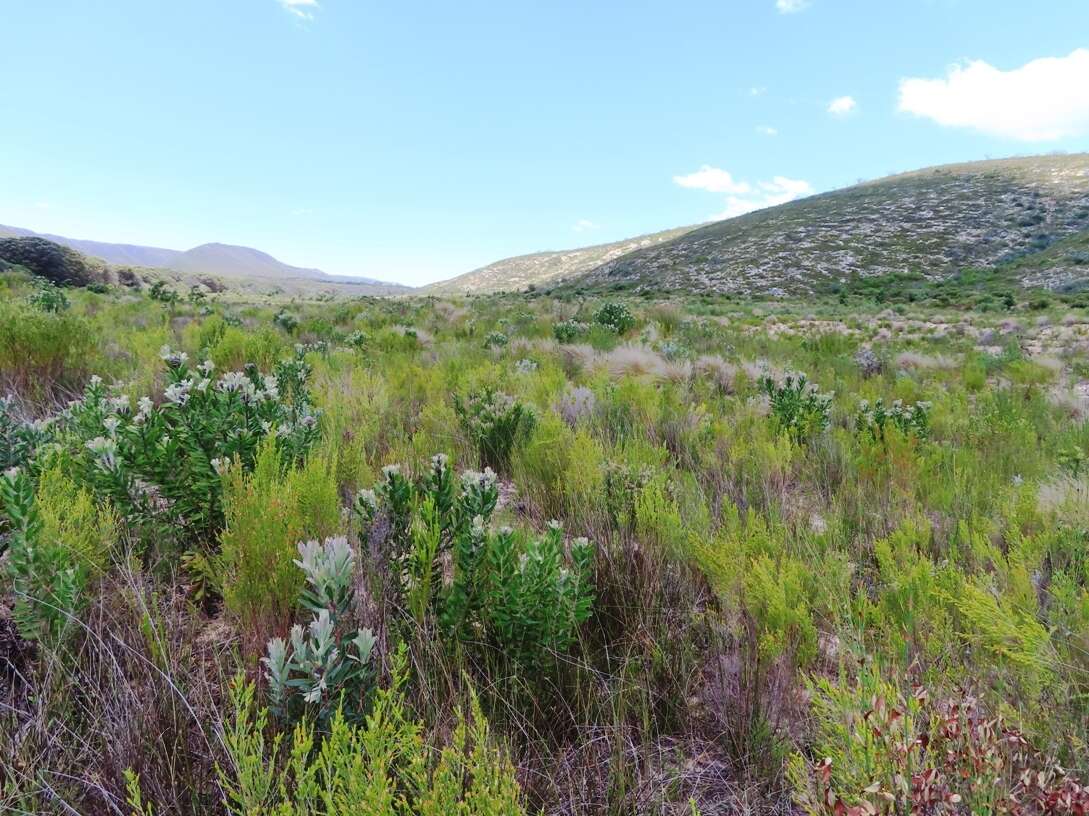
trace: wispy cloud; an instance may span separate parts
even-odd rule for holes
[[[812,194],[814,190],[810,182],[776,175],[770,180],[752,183],[736,179],[727,171],[704,164],[696,173],[673,177],[674,182],[682,187],[716,193],[728,193],[724,210],[712,216],[710,220],[720,220],[783,203]]]
[[[834,99],[828,104],[827,112],[833,115],[842,117],[850,114],[857,109],[857,103],[853,97],[849,96],[842,96]]]
[[[749,89],[749,95],[753,97],[761,96],[765,94],[768,89],[764,86],[754,86]]]
[[[312,20],[316,11],[320,8],[319,0],[275,0],[285,11],[300,19],[307,20]]]
[[[587,219],[579,219],[573,227],[573,231],[581,233],[583,232],[595,230],[599,228],[599,224]]]
[[[810,0],[776,0],[776,8],[782,14],[790,14],[799,12],[810,6]]]
[[[750,192],[751,187],[747,182],[734,180],[730,172],[704,164],[698,171],[687,175],[673,177],[673,181],[680,186],[691,189],[697,189],[717,193],[743,194]]]
[[[756,132],[764,136],[773,137],[778,135],[778,130],[774,127],[766,125],[761,125],[756,127]]]
[[[1008,71],[1001,70],[981,60],[952,65],[944,79],[909,78],[901,80],[899,88],[899,110],[916,116],[928,118],[944,126],[970,128],[994,136],[1028,142],[1058,140],[1089,132],[1089,49],[1081,48],[1064,57],[1040,58]]]

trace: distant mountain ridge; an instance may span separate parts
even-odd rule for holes
[[[330,283],[372,286],[408,292],[410,287],[366,277],[332,275],[313,268],[296,267],[282,262],[267,253],[252,248],[220,243],[207,243],[185,251],[154,247],[70,238],[53,234],[39,233],[23,228],[0,225],[0,237],[41,237],[114,265],[164,269],[195,275],[209,275],[233,278],[257,278],[271,280],[303,279]]]

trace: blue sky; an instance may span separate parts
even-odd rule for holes
[[[0,0],[0,122],[0,222],[77,237],[185,248],[211,240],[255,246],[291,263],[412,283],[442,279],[508,255],[603,242],[716,217],[908,168],[991,156],[1089,149],[1089,50],[1088,0],[772,0],[375,2],[354,0]]]

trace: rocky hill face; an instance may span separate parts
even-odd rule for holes
[[[448,280],[429,285],[422,290],[423,294],[482,293],[498,291],[519,291],[534,286],[554,283],[579,276],[603,264],[632,252],[660,245],[696,227],[682,227],[622,241],[565,251],[549,251],[508,258]]]
[[[1089,278],[1082,242],[1089,242],[1089,153],[995,160],[931,168],[868,182],[710,224],[676,229],[624,241],[562,252],[545,252],[505,259],[453,279],[425,287],[424,293],[444,294],[523,290],[532,285],[599,288],[619,285],[647,289],[749,293],[762,292],[804,293],[859,278],[906,272],[939,279],[964,268],[1008,266],[1025,285],[1057,288]]]
[[[747,293],[776,291],[802,293],[860,277],[912,272],[936,280],[968,267],[999,267],[1024,268],[1024,284],[1056,288],[1089,276],[1089,266],[1078,262],[1078,249],[1063,250],[1060,245],[1076,247],[1079,237],[1089,233],[1089,153],[991,161],[939,167],[900,175],[793,202],[699,228],[674,239],[603,263],[577,281],[578,285],[605,286],[620,283],[639,288]],[[1052,250],[1047,263],[1032,264],[1029,259]]]

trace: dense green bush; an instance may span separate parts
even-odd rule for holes
[[[275,375],[262,375],[254,365],[213,379],[214,366],[208,361],[190,370],[186,353],[162,349],[168,383],[159,405],[143,396],[134,411],[127,396],[109,397],[101,379],[92,379],[81,400],[68,409],[65,424],[66,439],[75,445],[73,453],[80,456],[84,478],[132,523],[154,526],[170,539],[210,539],[223,524],[221,473],[235,460],[242,469],[252,469],[260,442],[273,434],[284,462],[299,462],[319,435],[318,418],[312,409],[306,387],[309,367],[301,356],[278,364]]]
[[[474,697],[460,713],[451,735],[440,750],[432,750],[425,739],[423,724],[411,719],[403,690],[406,675],[403,657],[394,663],[391,687],[380,689],[364,723],[356,725],[339,713],[332,718],[328,734],[318,743],[313,728],[304,722],[296,727],[286,747],[280,735],[267,740],[267,711],[256,708],[254,685],[236,681],[232,695],[234,718],[223,729],[229,764],[219,772],[231,816],[250,816],[267,813],[279,816],[308,816],[365,813],[374,816],[519,816],[524,813],[521,791],[509,760],[492,745],[488,725]]]
[[[32,481],[23,470],[12,469],[0,476],[0,507],[10,526],[10,543],[6,571],[15,592],[14,616],[21,636],[29,640],[58,640],[74,627],[75,616],[84,600],[84,589],[88,580],[103,568],[116,537],[116,523],[111,511],[96,506],[92,498],[55,468],[42,475],[36,496]]]
[[[0,301],[0,383],[5,387],[13,387],[26,396],[37,400],[49,397],[55,386],[74,386],[86,371],[91,353],[96,343],[96,334],[85,320],[65,312],[47,312],[26,304]]]
[[[920,402],[906,405],[900,400],[894,401],[887,407],[882,399],[878,399],[872,404],[865,400],[860,403],[856,420],[856,428],[861,432],[867,432],[874,441],[884,441],[887,427],[894,427],[904,436],[913,436],[919,439],[926,439],[930,432],[929,416],[931,405],[927,402]]]
[[[385,531],[385,562],[398,579],[397,595],[421,625],[428,614],[433,613],[448,633],[467,644],[488,646],[499,658],[538,668],[549,665],[554,655],[568,651],[578,629],[592,614],[594,549],[586,539],[575,539],[566,553],[562,527],[555,522],[543,536],[507,528],[492,530],[488,526],[499,496],[495,474],[467,472],[456,480],[443,455],[434,457],[427,475],[413,483],[397,468],[387,468],[381,483],[358,497],[355,508],[372,539],[377,528]],[[444,582],[439,571],[444,561],[450,563],[451,577]]]
[[[586,335],[589,330],[588,324],[573,320],[565,320],[554,324],[552,329],[554,338],[561,343],[571,343]]]
[[[593,315],[594,322],[610,329],[620,336],[626,333],[635,326],[635,318],[623,303],[609,302],[602,305]]]
[[[770,377],[763,377],[761,384],[770,401],[771,412],[781,430],[797,443],[803,444],[829,426],[832,395],[821,393],[809,383],[805,373],[787,374],[780,384]]]
[[[70,303],[63,290],[48,280],[38,278],[35,282],[36,287],[34,292],[27,299],[30,304],[46,312],[63,312],[70,308]]]
[[[487,388],[471,392],[463,399],[455,394],[454,400],[455,408],[463,430],[478,452],[480,465],[504,471],[509,464],[511,454],[517,444],[522,442],[532,434],[536,421],[533,411],[510,395]]]
[[[248,473],[236,459],[221,465],[226,526],[221,535],[220,571],[222,578],[222,592],[227,610],[242,622],[247,632],[251,632],[250,647],[262,649],[270,631],[284,631],[290,623],[303,582],[303,576],[293,563],[297,544],[308,539],[322,539],[335,534],[340,523],[340,512],[333,466],[319,457],[313,457],[300,467],[283,467],[283,457],[277,440],[271,436],[266,438],[258,450],[252,473]]]

